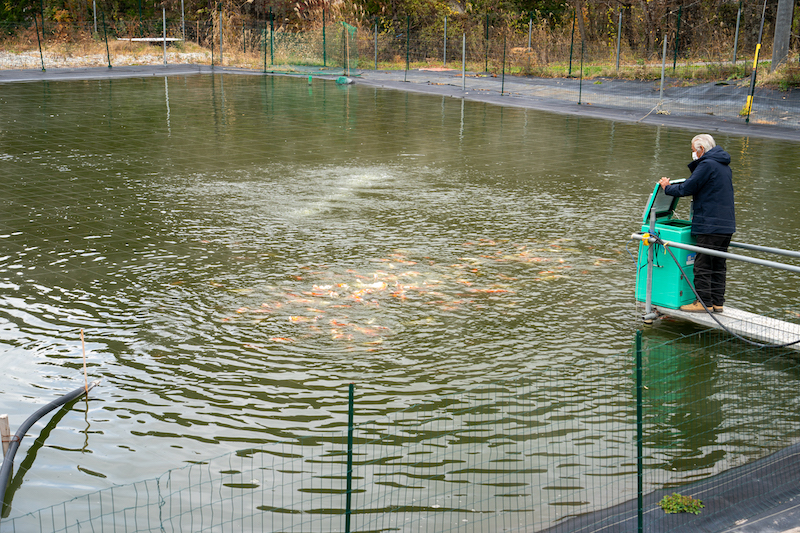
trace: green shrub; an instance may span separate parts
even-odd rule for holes
[[[701,501],[688,496],[684,496],[674,492],[672,495],[665,496],[659,503],[662,509],[667,513],[674,513],[687,512],[695,514],[700,514],[700,509],[704,507]]]

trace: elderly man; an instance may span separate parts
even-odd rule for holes
[[[694,136],[691,143],[693,161],[688,165],[693,174],[681,184],[670,184],[668,177],[662,177],[659,182],[668,196],[693,196],[691,233],[696,240],[698,246],[726,252],[735,231],[734,198],[732,179],[732,172],[729,166],[731,159],[730,155],[715,143],[713,139],[708,133]],[[691,312],[703,312],[707,309],[717,313],[723,312],[726,277],[726,259],[706,254],[697,253],[694,265],[694,281],[696,290],[700,300],[680,307],[681,310]]]

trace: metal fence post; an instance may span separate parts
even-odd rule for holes
[[[574,38],[576,18],[576,12],[574,9],[573,16],[571,35],[571,40],[570,49],[569,62],[568,77],[571,77],[572,63],[573,54]]]
[[[582,37],[581,42],[581,51],[580,64],[579,87],[579,92],[578,105],[581,105],[582,89],[583,68],[584,50],[584,40]]]
[[[532,16],[533,15],[529,14],[528,35],[528,50],[531,50],[532,46]]]
[[[620,7],[619,15],[618,20],[617,39],[616,56],[616,71],[619,72],[620,62],[620,58],[621,36],[622,14],[622,8]]]
[[[348,415],[348,428],[347,451],[347,476],[346,499],[345,526],[345,532],[350,533],[351,529],[351,507],[352,485],[353,463],[353,443],[354,409],[354,385],[352,382],[349,386]]]
[[[274,15],[271,6],[269,15],[270,21],[270,65],[274,67]]]
[[[35,15],[35,13],[33,17],[34,19],[35,27],[36,31],[37,39],[42,67],[42,71],[46,70],[44,65],[43,56],[41,45],[41,41],[39,36],[38,23]],[[44,20],[43,22],[43,27],[44,25]],[[43,34],[43,30],[42,33]]]
[[[737,19],[736,24],[734,45],[733,54],[733,60],[734,66],[737,61],[738,35],[739,35],[740,23],[742,8],[742,0],[740,0],[737,15]]]
[[[673,70],[673,74],[675,71],[678,51],[679,41],[680,28],[682,15],[682,6],[679,7],[675,42],[674,49]]]
[[[165,9],[166,8],[162,7],[162,24],[163,46],[163,61],[165,67],[167,64],[166,41],[166,20]]]
[[[219,63],[222,67],[224,62],[223,57],[223,39],[222,16],[222,2],[218,3],[219,11],[219,15],[218,20],[219,18]]]
[[[447,15],[444,15],[444,21],[443,44],[443,66],[446,67],[447,47]]]
[[[663,95],[665,75],[665,65],[667,49],[667,42],[668,40],[665,34],[664,38],[662,54],[662,61],[661,78],[658,108],[660,111],[663,100]]]
[[[643,388],[642,377],[642,331],[637,329],[636,336],[636,404],[637,432],[636,436],[637,452],[637,521],[639,533],[643,533],[643,430],[642,407],[642,392]]]
[[[322,16],[323,20],[322,21],[322,38],[323,44],[323,67],[327,67],[326,54],[326,14],[325,7],[323,4]]]
[[[377,72],[378,68],[378,17],[375,17],[375,34],[374,38],[375,58],[375,69]]]
[[[504,92],[504,79],[505,71],[506,49],[506,36],[504,33],[503,46],[503,55],[502,64],[501,87],[501,96],[503,96]]]
[[[97,34],[97,26],[96,7],[96,0],[93,0],[93,18],[94,30],[94,34]]]
[[[466,47],[466,34],[462,32],[462,91],[465,91],[465,83],[466,77],[465,73]]]
[[[484,72],[488,72],[488,59],[489,37],[489,15],[487,11],[485,19],[485,65]]]
[[[267,26],[265,21],[264,24],[262,34],[263,57],[263,72],[265,73],[267,72],[266,63],[266,57],[267,49],[266,36]]]
[[[112,68],[112,66],[110,58],[110,52],[107,37],[106,23],[105,20],[104,11],[101,11],[102,17],[105,45],[106,43],[107,54],[108,64],[108,68]]]
[[[404,79],[404,82],[407,81],[407,74],[409,69],[410,37],[410,15],[407,15],[407,22],[406,57],[406,67]]]

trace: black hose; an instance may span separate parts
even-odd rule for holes
[[[723,330],[744,342],[760,348],[779,348],[788,347],[800,343],[800,339],[790,342],[779,344],[760,343],[755,341],[750,340],[729,330],[726,326],[721,323],[708,308],[699,296],[695,288],[693,283],[689,282],[689,278],[684,271],[681,265],[665,241],[656,235],[651,234],[651,238],[655,244],[661,244],[670,255],[689,285],[698,301],[702,304],[707,313]]]
[[[25,420],[13,437],[3,460],[0,470],[0,503],[5,502],[5,492],[13,470],[14,457],[22,439],[30,428],[41,418],[51,411],[63,405],[84,395],[99,382],[95,381],[87,386],[83,386],[54,400],[41,408]]]

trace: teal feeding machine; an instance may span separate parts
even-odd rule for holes
[[[647,240],[643,240],[639,246],[637,268],[636,301],[647,303],[648,288],[650,293],[650,304],[675,309],[694,302],[696,298],[693,291],[695,253],[678,248],[670,248],[678,264],[665,249],[663,245],[652,243],[646,244]],[[691,233],[691,221],[673,218],[679,199],[665,194],[662,188],[656,183],[643,215],[642,233],[656,235],[664,241],[693,245],[697,244]],[[675,180],[672,184],[679,183],[684,180]]]

